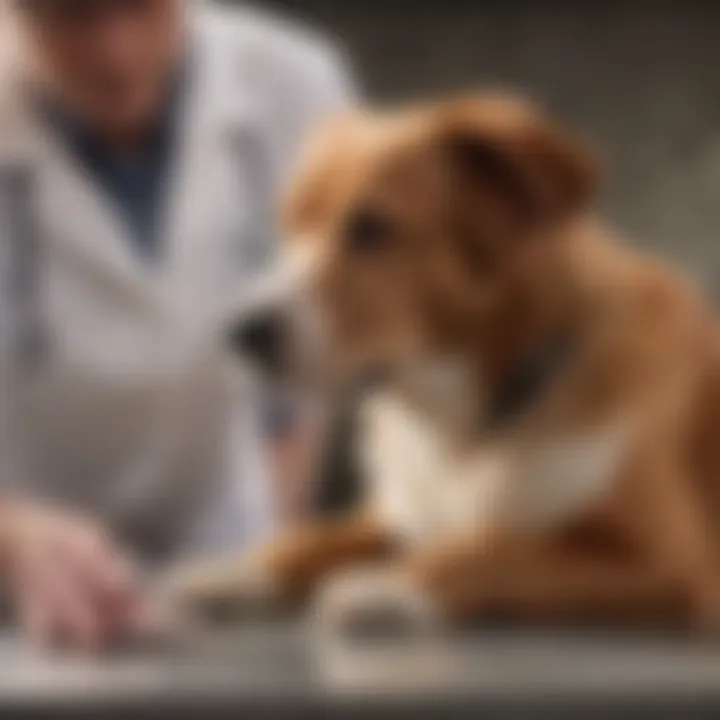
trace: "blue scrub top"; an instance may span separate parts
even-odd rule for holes
[[[165,203],[179,112],[182,82],[175,82],[156,118],[150,125],[143,141],[129,152],[115,148],[83,122],[56,105],[43,102],[43,114],[71,152],[116,208],[127,226],[134,249],[141,259],[150,262],[160,259],[163,251],[159,229]]]

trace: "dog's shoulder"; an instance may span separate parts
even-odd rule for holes
[[[668,263],[658,258],[631,248],[609,231],[595,226],[590,232],[580,237],[572,251],[572,261],[584,285],[583,291],[595,303],[596,315],[590,320],[607,321],[619,330],[639,325],[649,329],[705,331],[711,319],[708,304],[694,282]]]

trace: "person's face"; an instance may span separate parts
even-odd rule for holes
[[[109,132],[125,132],[147,120],[156,110],[165,88],[169,75],[174,69],[182,50],[186,0],[16,0],[26,41],[42,76],[51,83],[50,87],[77,113],[101,130]]]

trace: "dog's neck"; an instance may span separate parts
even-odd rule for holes
[[[443,434],[458,438],[467,436],[475,423],[478,400],[484,393],[480,380],[468,358],[458,354],[439,354],[418,361],[404,368],[393,380],[394,391],[415,411],[426,417],[429,423]]]
[[[401,398],[441,433],[459,442],[474,441],[480,436],[485,437],[513,429],[513,424],[540,402],[571,365],[577,350],[576,337],[566,334],[554,334],[543,338],[542,343],[528,349],[527,354],[518,357],[514,366],[510,367],[497,383],[489,383],[486,372],[479,368],[475,358],[449,355],[430,358],[404,370],[395,380],[395,390]]]
[[[568,251],[557,255],[550,265],[533,267],[498,306],[489,322],[486,318],[474,328],[468,325],[460,344],[451,351],[435,353],[402,372],[397,384],[399,392],[407,401],[447,433],[457,437],[474,438],[481,434],[510,429],[516,420],[534,408],[570,368],[583,341],[593,300],[587,286],[592,283],[575,264],[577,249],[568,245]]]
[[[567,370],[592,325],[595,309],[609,285],[603,282],[604,264],[613,263],[615,251],[604,229],[589,220],[567,228],[569,236],[555,246],[555,253],[538,253],[537,261],[531,261],[519,274],[515,283],[498,304],[489,321],[485,323],[468,350],[470,356],[475,358],[475,366],[493,392],[490,414],[512,416],[538,399],[545,389]]]

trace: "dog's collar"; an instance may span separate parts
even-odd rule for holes
[[[536,403],[548,388],[567,368],[575,354],[576,344],[568,333],[561,333],[527,355],[501,386],[491,402],[489,411],[483,423],[485,429],[495,430],[506,426]]]

